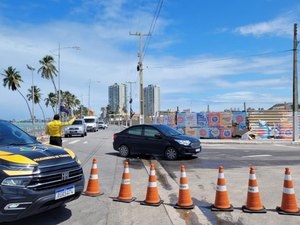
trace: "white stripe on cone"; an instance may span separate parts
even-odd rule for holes
[[[249,186],[248,188],[248,192],[254,193],[258,193],[259,191],[258,187],[253,187]]]
[[[284,178],[284,180],[291,181],[292,179],[291,175],[285,175]]]
[[[92,167],[92,169],[97,169],[97,164],[93,164]]]
[[[130,179],[122,179],[122,182],[120,183],[125,184],[130,184]]]
[[[90,179],[98,179],[98,175],[96,174],[90,174]]]
[[[283,193],[288,194],[295,194],[294,189],[295,188],[285,188],[284,186],[283,191]]]
[[[223,186],[217,185],[216,189],[218,190],[216,191],[227,191],[227,190],[226,186]]]
[[[225,178],[224,173],[219,173],[218,176],[218,178],[222,178],[220,179]]]
[[[157,183],[155,182],[149,182],[148,185],[148,187],[157,187]]]

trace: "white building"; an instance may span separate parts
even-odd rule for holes
[[[115,83],[115,84],[111,86],[110,85],[108,89],[109,93],[108,92],[109,98],[109,104],[111,108],[111,111],[115,112],[116,114],[121,113],[119,114],[124,115],[127,111],[127,88],[126,84],[119,84]],[[119,112],[116,111],[120,110],[119,111]]]
[[[156,85],[148,85],[148,86],[144,88],[144,115],[147,116],[156,116],[160,110],[160,87]]]

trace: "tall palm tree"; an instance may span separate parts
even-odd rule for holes
[[[16,71],[16,69],[10,66],[11,67],[8,67],[6,71],[5,69],[3,74],[0,75],[4,76],[3,82],[3,86],[6,87],[8,87],[9,90],[16,91],[22,96],[26,103],[31,117],[32,118],[32,122],[33,124],[34,120],[32,112],[30,108],[27,100],[24,95],[23,95],[19,89],[21,87],[20,83],[23,82],[23,81],[19,72],[20,71]]]
[[[28,89],[28,94],[26,96],[29,101],[33,101],[31,100],[34,99],[34,104],[38,104],[42,112],[44,121],[45,123],[45,116],[44,111],[40,103],[41,99],[41,92],[40,88],[39,88],[36,86],[31,86],[31,89]],[[32,93],[32,89],[33,87],[34,97],[33,99]]]
[[[57,74],[58,70],[56,68],[54,64],[55,63],[54,59],[51,55],[47,55],[43,57],[41,61],[40,59],[39,62],[41,65],[42,66],[38,69],[38,73],[40,73],[43,79],[44,78],[52,81],[54,87],[55,93],[57,93],[57,89],[54,81],[54,77],[58,75]]]
[[[80,105],[81,104],[79,99],[73,94],[68,91],[64,91],[66,92],[62,92],[61,96],[62,100],[63,101],[67,104],[70,109],[75,110],[77,106],[78,108]]]
[[[54,114],[55,112],[55,106],[56,106],[58,101],[57,99],[57,95],[53,94],[55,93],[50,92],[48,95],[48,97],[44,99],[46,107],[48,107],[50,105],[53,111]]]

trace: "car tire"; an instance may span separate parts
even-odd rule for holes
[[[86,133],[85,131],[84,136],[87,136],[87,132]]]
[[[81,134],[81,137],[84,137],[84,134]]]
[[[176,149],[172,147],[168,147],[165,151],[165,158],[169,160],[174,160],[178,158],[178,154]]]
[[[125,145],[121,145],[119,148],[119,154],[123,157],[128,157],[130,153],[130,152],[129,148]]]

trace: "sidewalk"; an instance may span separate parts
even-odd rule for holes
[[[300,141],[296,141],[281,139],[268,139],[262,140],[256,139],[252,140],[236,139],[201,139],[201,143],[204,144],[284,144],[299,145],[300,143]]]

